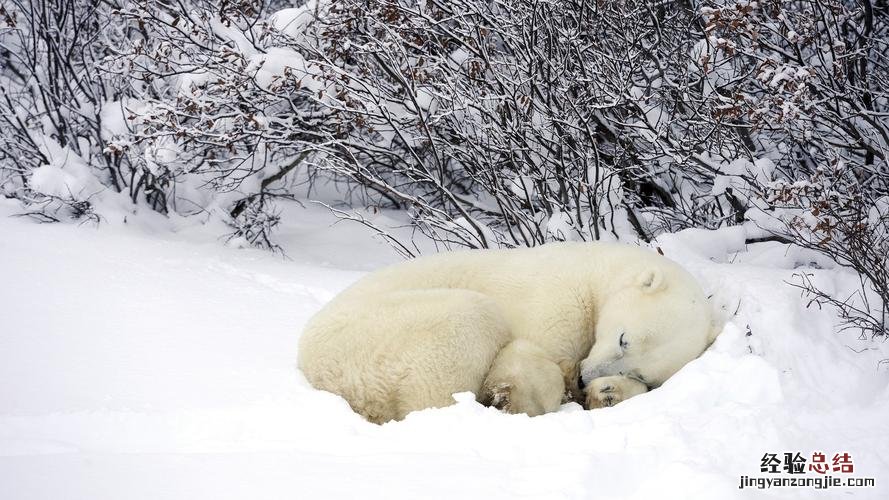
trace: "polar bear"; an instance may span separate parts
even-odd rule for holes
[[[612,405],[656,387],[706,349],[714,335],[709,304],[695,279],[678,265],[652,251],[624,244],[564,242],[531,248],[457,251],[416,258],[369,274],[338,295],[309,320],[299,341],[298,366],[314,387],[341,395],[357,413],[376,423],[402,419],[411,411],[454,404],[453,393],[468,391],[475,393],[479,401],[509,411],[533,416],[556,410],[565,400],[576,400],[591,408]]]

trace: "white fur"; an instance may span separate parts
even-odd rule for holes
[[[528,249],[460,251],[419,258],[371,273],[340,294],[309,321],[300,341],[298,364],[313,386],[341,395],[358,412],[374,423],[403,418],[409,411],[452,404],[455,392],[472,391],[483,401],[510,411],[536,415],[557,409],[566,394],[580,400],[578,369],[589,386],[585,400],[590,407],[612,404],[661,383],[704,350],[711,340],[710,309],[696,281],[677,265],[656,253],[625,245],[594,243],[558,243]],[[628,346],[622,350],[619,339],[622,333]]]

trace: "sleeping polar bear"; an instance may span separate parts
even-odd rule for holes
[[[369,274],[337,296],[308,322],[300,340],[297,364],[314,387],[341,395],[355,411],[376,424],[401,419],[411,411],[454,404],[452,394],[467,391],[475,393],[479,401],[515,413],[537,415],[556,410],[567,398],[586,403],[587,408],[607,407],[656,387],[706,349],[715,334],[708,303],[695,279],[673,262],[653,252],[626,245],[598,243],[555,243],[533,248],[459,251],[418,258]]]

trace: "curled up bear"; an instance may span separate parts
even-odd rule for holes
[[[508,411],[534,416],[557,410],[565,400],[575,400],[590,408],[612,405],[656,387],[705,350],[717,332],[712,322],[710,307],[697,281],[678,265],[653,251],[622,244],[594,243],[555,243],[533,248],[455,251],[414,259],[368,274],[329,302],[307,323],[299,343],[298,365],[312,386],[341,395],[354,410],[375,424],[404,418],[410,411],[453,404],[452,394],[467,391],[475,393],[479,401]]]

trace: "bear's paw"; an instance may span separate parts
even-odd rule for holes
[[[586,407],[589,409],[594,409],[613,406],[625,400],[648,391],[648,387],[639,381],[622,376],[607,376],[594,379],[589,383],[585,389],[586,393]]]
[[[511,401],[510,397],[512,390],[512,385],[507,383],[500,383],[485,389],[485,395],[481,402],[484,405],[496,408],[502,411],[509,413],[511,409]]]

